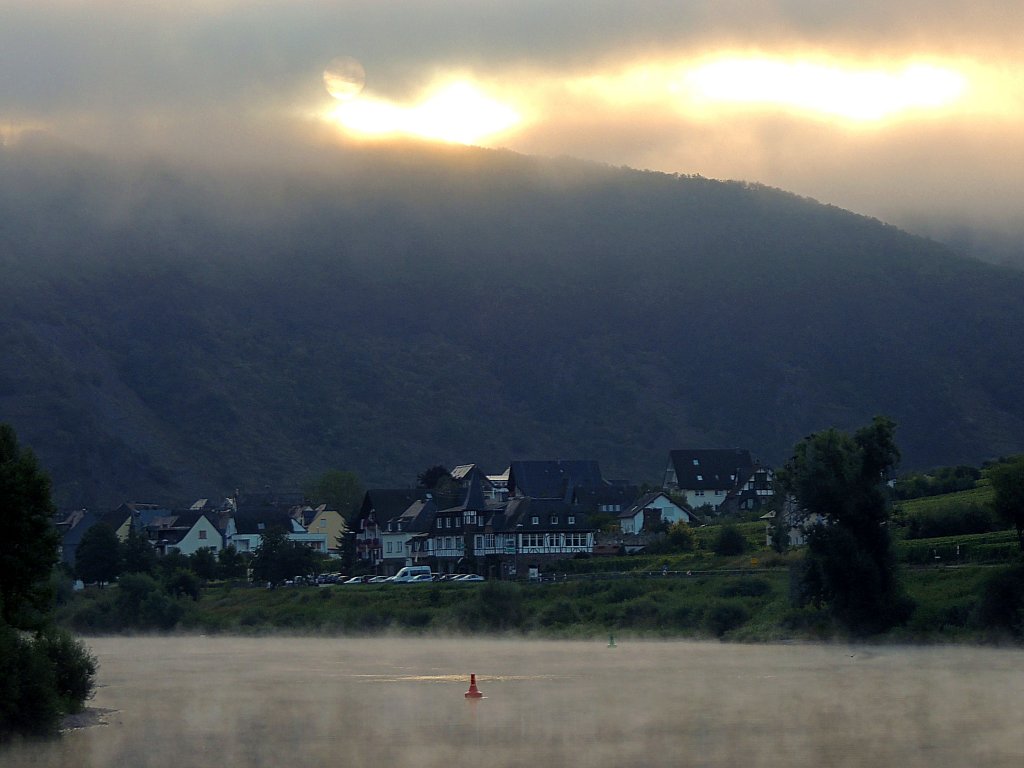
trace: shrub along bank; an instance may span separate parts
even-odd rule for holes
[[[282,632],[358,635],[392,632],[410,634],[475,634],[508,633],[529,636],[577,638],[586,637],[714,638],[753,642],[793,639],[823,640],[842,636],[824,608],[794,608],[790,600],[791,576],[787,567],[740,572],[643,572],[639,574],[592,574],[563,581],[539,583],[486,582],[481,584],[436,583],[415,585],[338,585],[271,590],[230,583],[207,585],[198,601],[185,597],[148,597],[142,584],[129,583],[126,597],[118,586],[87,590],[62,608],[61,620],[81,632],[177,630],[210,633],[253,633]],[[915,607],[907,623],[877,638],[882,641],[953,642],[1018,641],[1024,636],[1024,628],[1014,619],[1022,605],[1000,608],[1017,583],[1024,583],[1024,566],[969,566],[903,569],[899,576]]]

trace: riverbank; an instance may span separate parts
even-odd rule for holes
[[[197,600],[180,599],[175,626],[163,628],[210,634],[315,634],[351,636],[393,634],[446,636],[499,633],[542,638],[605,638],[611,634],[622,637],[708,639],[742,642],[770,642],[843,639],[824,610],[793,608],[790,598],[790,572],[784,568],[743,571],[611,573],[591,574],[564,581],[537,583],[434,583],[410,585],[331,585],[270,590],[230,583],[208,585]],[[1009,640],[977,622],[977,606],[987,580],[1002,567],[962,566],[901,569],[900,579],[915,608],[907,623],[874,640],[881,642],[918,643],[978,643]],[[69,627],[83,634],[136,631],[154,628],[135,625],[119,612],[117,587],[86,590],[60,609],[60,619]]]

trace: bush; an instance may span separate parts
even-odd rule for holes
[[[973,620],[974,626],[999,634],[1007,634],[1016,638],[1024,637],[1024,565],[1016,565],[991,575],[983,586],[980,598],[975,609]]]
[[[723,597],[761,597],[771,592],[771,586],[765,579],[754,577],[743,577],[726,583],[718,590],[718,594]]]
[[[908,516],[906,524],[906,536],[907,540],[955,536],[990,532],[1000,529],[992,511],[984,505],[976,503],[971,503],[960,506],[924,510]]]
[[[713,544],[713,550],[717,555],[726,556],[732,556],[741,554],[747,550],[747,542],[741,531],[735,525],[729,524],[721,526]]]
[[[0,623],[0,742],[10,740],[14,735],[41,736],[51,735],[56,732],[61,712],[55,684],[55,675],[47,657],[29,636]]]
[[[82,643],[63,630],[51,630],[40,637],[37,641],[38,647],[48,658],[54,673],[55,689],[61,711],[65,713],[73,713],[80,712],[93,692],[97,667],[97,660]]]
[[[741,604],[735,601],[723,601],[710,604],[705,612],[703,623],[705,629],[716,637],[721,638],[728,632],[741,626],[749,620],[750,616],[746,608]]]

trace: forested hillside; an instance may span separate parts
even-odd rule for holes
[[[10,422],[52,475],[60,504],[116,503],[127,497],[174,501],[267,485],[291,487],[329,467],[357,470],[367,485],[409,483],[428,465],[474,461],[498,472],[517,458],[592,458],[610,478],[658,481],[670,448],[743,446],[769,462],[781,462],[798,439],[825,426],[849,428],[883,412],[897,420],[905,467],[971,462],[1024,448],[1024,274],[953,255],[943,247],[849,212],[762,187],[466,149],[335,150],[314,171],[269,163],[263,169],[202,171],[157,163],[119,163],[42,142],[0,149],[0,421]]]

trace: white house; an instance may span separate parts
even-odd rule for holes
[[[643,532],[650,532],[652,528],[660,523],[673,524],[680,522],[689,524],[693,522],[694,518],[690,511],[672,501],[665,492],[651,492],[642,497],[627,509],[618,515],[618,519],[622,532],[628,534],[635,534]]]

